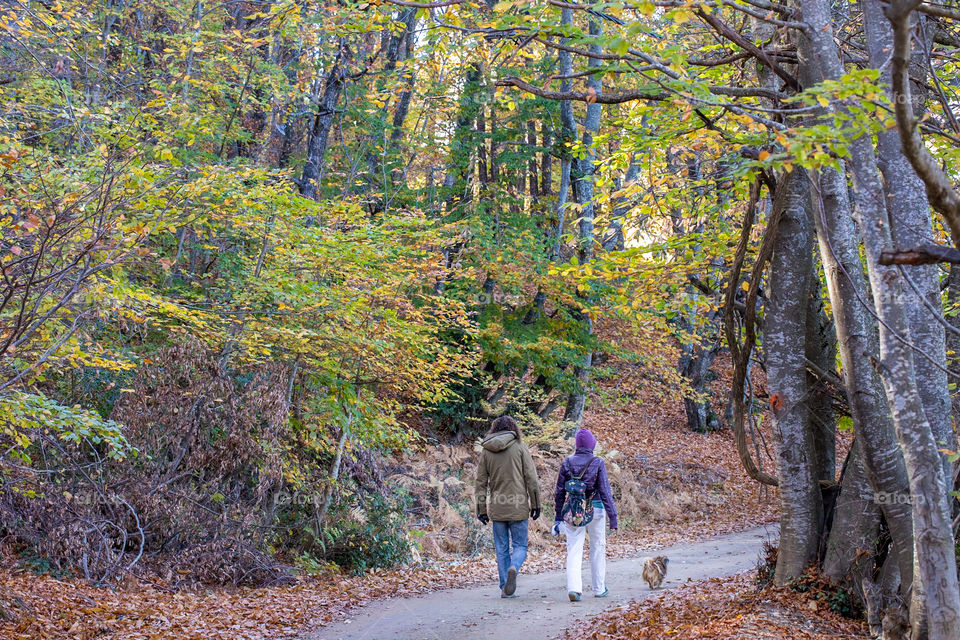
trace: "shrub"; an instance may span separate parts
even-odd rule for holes
[[[762,548],[762,555],[758,562],[757,566],[756,585],[758,590],[763,589],[772,585],[774,579],[778,553],[778,546],[774,545],[768,541],[764,541]]]
[[[853,619],[862,619],[864,613],[861,601],[855,594],[830,582],[811,568],[800,577],[792,581],[788,586],[792,591],[808,594],[812,599],[825,605],[834,612],[846,618]]]
[[[407,562],[411,552],[411,544],[405,533],[403,510],[406,505],[404,499],[390,501],[380,494],[373,494],[365,502],[362,508],[353,510],[353,514],[363,514],[353,520],[347,520],[325,529],[322,536],[323,559],[334,564],[358,576],[373,568],[386,568]]]

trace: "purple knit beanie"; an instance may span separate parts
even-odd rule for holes
[[[585,449],[594,450],[597,442],[595,436],[588,429],[582,428],[576,433],[575,443],[576,449]]]

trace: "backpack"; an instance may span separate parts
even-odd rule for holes
[[[594,510],[592,496],[588,498],[586,494],[586,483],[583,479],[586,473],[596,458],[591,458],[579,475],[573,476],[565,482],[564,487],[566,494],[565,502],[561,512],[561,519],[571,526],[582,527],[591,522],[594,516]]]

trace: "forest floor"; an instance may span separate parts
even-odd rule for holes
[[[345,620],[370,616],[400,598],[437,592],[436,596],[406,600],[402,608],[444,601],[466,588],[463,604],[486,623],[486,612],[517,604],[523,616],[501,620],[523,634],[499,636],[529,638],[531,607],[544,616],[543,629],[558,635],[580,614],[607,612],[589,622],[578,622],[567,631],[567,638],[748,637],[783,640],[802,637],[776,631],[796,613],[781,603],[795,600],[796,593],[759,594],[744,577],[663,591],[653,597],[633,576],[637,559],[654,549],[672,548],[668,587],[688,578],[701,579],[737,574],[756,565],[756,531],[777,520],[778,502],[775,490],[762,490],[744,475],[729,430],[697,435],[685,428],[682,404],[656,395],[625,367],[601,381],[584,422],[597,436],[618,500],[622,528],[607,541],[611,561],[608,573],[614,597],[596,602],[589,596],[573,610],[567,602],[557,572],[562,569],[564,542],[549,535],[553,485],[559,460],[570,453],[569,443],[555,437],[529,440],[537,464],[547,513],[531,527],[531,552],[524,570],[524,587],[537,603],[496,599],[496,571],[488,529],[479,525],[473,515],[471,484],[476,453],[474,443],[456,446],[429,440],[421,452],[398,459],[387,467],[387,482],[405,485],[417,501],[412,508],[411,537],[419,542],[412,566],[373,571],[360,578],[337,575],[303,576],[296,585],[259,588],[172,588],[157,578],[130,579],[121,589],[97,588],[76,580],[34,575],[21,559],[7,555],[0,565],[0,606],[11,618],[0,622],[0,637],[5,639],[138,640],[166,639],[243,640],[302,638],[310,628],[318,639],[344,627]],[[732,629],[747,622],[726,620],[732,606],[751,613],[752,632],[725,636],[707,632],[637,634],[670,622],[706,623]],[[722,399],[729,384],[722,359],[717,365],[721,378],[713,383],[714,409],[722,416]],[[815,609],[800,607],[811,628],[836,628]],[[717,554],[713,545],[741,540],[741,553]],[[638,621],[629,630],[606,631],[620,619]],[[428,606],[436,621],[445,619],[443,608]],[[762,376],[756,376],[757,393],[762,398]],[[462,626],[451,637],[467,637]],[[551,618],[561,604],[563,615]]]
[[[613,560],[607,564],[607,581],[610,597],[598,599],[585,592],[581,603],[571,603],[567,598],[563,571],[519,576],[517,599],[502,599],[495,584],[439,591],[416,598],[394,598],[371,604],[337,624],[325,627],[305,637],[309,640],[467,640],[492,638],[502,640],[550,640],[566,629],[576,627],[584,618],[659,593],[649,589],[642,581],[643,558]],[[709,541],[666,548],[661,552],[670,558],[669,572],[662,588],[669,589],[687,581],[726,577],[755,567],[763,541],[777,532],[775,526],[722,536]],[[585,567],[585,585],[589,585],[589,568]]]

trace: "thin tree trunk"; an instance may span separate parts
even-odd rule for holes
[[[329,475],[328,483],[324,491],[323,498],[316,515],[317,535],[321,534],[323,524],[331,506],[336,483],[338,482],[344,453],[350,436],[350,425],[352,421],[352,416],[349,416],[342,429],[337,445],[334,458]]]
[[[556,262],[560,257],[561,242],[564,231],[565,208],[569,195],[573,160],[568,145],[574,141],[577,127],[573,114],[572,103],[568,100],[560,102],[560,117],[561,127],[559,145],[562,153],[561,162],[560,182],[557,201],[557,219],[556,234],[552,258]],[[560,73],[564,78],[561,82],[561,91],[568,92],[572,89],[572,56],[570,52],[565,50],[560,50],[558,54]],[[573,10],[569,8],[562,8],[561,13],[561,27],[571,27]],[[561,43],[566,45],[569,39],[562,39]]]
[[[602,247],[607,251],[622,251],[625,247],[625,239],[623,227],[623,222],[630,208],[631,202],[630,198],[619,193],[614,200],[609,224],[601,242]],[[631,154],[630,162],[622,183],[617,186],[618,191],[629,186],[636,181],[639,173],[640,166],[635,154]]]
[[[876,546],[880,530],[881,513],[874,494],[866,475],[860,438],[855,438],[841,482],[840,492],[835,505],[833,521],[828,540],[822,570],[830,580],[837,584],[858,585],[863,578],[872,572],[874,559],[872,552]]]
[[[527,122],[527,142],[531,149],[531,156],[528,161],[527,173],[528,179],[528,194],[535,200],[539,195],[539,189],[538,166],[536,151],[537,139],[536,123],[533,119]]]
[[[587,105],[581,144],[586,151],[586,156],[575,163],[578,168],[576,179],[573,183],[574,193],[580,208],[579,231],[579,252],[581,265],[592,260],[594,253],[594,176],[596,160],[593,145],[594,137],[599,131],[601,115],[601,105],[596,101]],[[582,421],[585,405],[586,393],[593,354],[588,352],[582,361],[574,370],[579,389],[568,397],[564,420],[579,425]],[[602,84],[598,74],[590,74],[587,81],[587,87],[598,95],[602,94]],[[594,41],[600,38],[601,30],[599,19],[592,17],[589,22],[589,32]],[[592,335],[593,329],[592,319],[587,316],[582,319],[587,333]],[[590,43],[589,47],[590,53],[601,54],[601,48],[599,44]],[[599,66],[599,59],[590,57],[588,64],[590,68]]]
[[[833,408],[833,399],[827,387],[828,382],[808,370],[807,377],[807,387],[810,428],[813,435],[815,462],[815,476],[821,484],[834,484],[836,477],[836,421]],[[805,345],[806,359],[822,372],[832,372],[835,366],[837,350],[836,334],[833,323],[825,312],[822,295],[822,285],[816,265],[811,261],[812,268],[806,307],[806,330]]]
[[[473,128],[478,111],[477,96],[479,91],[482,74],[480,63],[472,63],[465,74],[463,91],[461,95],[456,124],[444,185],[448,190],[447,203],[448,209],[471,200],[470,182],[469,178],[473,171],[472,163],[473,143]]]
[[[310,199],[317,199],[319,189],[324,158],[328,145],[329,134],[332,127],[336,108],[345,83],[345,75],[343,67],[343,55],[342,50],[338,55],[325,79],[325,89],[316,113],[308,141],[307,159],[302,174],[300,186],[301,195]]]
[[[550,196],[552,193],[552,164],[553,156],[551,148],[551,131],[547,123],[544,120],[541,124],[541,142],[542,148],[540,172],[541,182],[539,191],[542,196]]]

